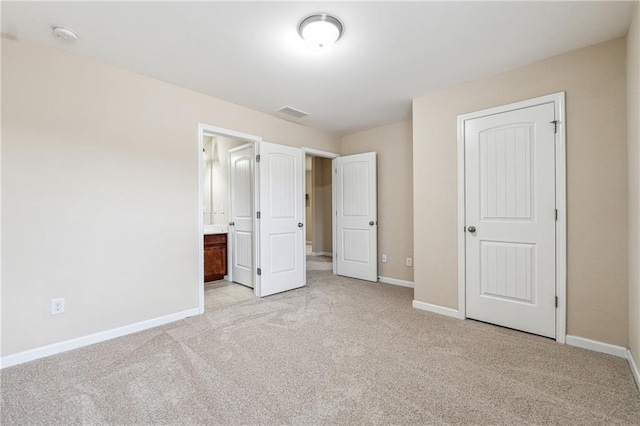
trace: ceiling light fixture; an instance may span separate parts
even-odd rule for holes
[[[61,26],[54,26],[53,28],[52,26],[52,31],[55,36],[66,41],[73,41],[77,40],[78,37],[76,32],[72,29],[67,27]]]
[[[302,39],[311,44],[320,48],[329,46],[337,41],[342,36],[344,29],[342,22],[336,17],[325,13],[319,13],[310,15],[301,20],[298,26],[298,33]]]

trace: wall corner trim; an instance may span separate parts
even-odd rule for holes
[[[76,349],[130,334],[156,327],[200,314],[198,308],[190,309],[159,317],[92,334],[40,347],[9,355],[0,358],[0,370],[9,367]]]
[[[418,301],[413,299],[412,307],[417,309],[426,311],[442,315],[453,317],[459,319],[464,319],[464,316],[457,310],[440,306]]]
[[[394,285],[404,287],[410,288],[414,288],[414,282],[393,278],[381,276],[378,276],[378,281],[382,283]]]
[[[568,335],[566,337],[566,344],[568,345],[603,353],[623,358],[627,358],[627,348],[598,341],[578,336]]]
[[[640,391],[640,371],[637,364],[634,359],[631,350],[627,349],[627,359],[629,363],[629,365],[632,371],[638,390]]]

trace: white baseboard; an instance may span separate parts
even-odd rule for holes
[[[378,278],[379,282],[403,287],[414,288],[414,283],[410,281],[402,280],[388,277],[380,276]]]
[[[566,344],[577,347],[611,355],[623,358],[627,358],[627,348],[581,337],[569,335],[566,335]]]
[[[312,251],[311,256],[327,256],[332,257],[332,253],[330,252],[313,252]]]
[[[413,301],[412,306],[414,308],[435,313],[437,314],[444,315],[460,319],[465,319],[458,310],[453,309],[431,304],[414,300]]]
[[[34,360],[90,345],[137,332],[180,320],[192,316],[198,315],[199,311],[198,308],[191,309],[148,320],[143,321],[73,339],[36,348],[10,355],[0,358],[0,369],[6,368]]]
[[[633,357],[632,351],[628,349],[627,352],[627,359],[629,363],[631,369],[637,386],[640,391],[640,371]]]

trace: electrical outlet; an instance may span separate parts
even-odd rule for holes
[[[406,260],[406,266],[408,267],[412,267],[412,257],[407,257]]]
[[[386,254],[382,254],[382,258],[381,259],[382,263],[386,263],[387,261],[387,256]]]
[[[55,315],[64,313],[65,309],[65,299],[63,298],[59,298],[57,299],[52,299],[51,302],[51,315]]]

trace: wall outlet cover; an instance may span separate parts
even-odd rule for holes
[[[56,299],[52,299],[51,302],[51,315],[56,315],[64,313],[65,309],[65,299],[63,298],[58,298]]]

